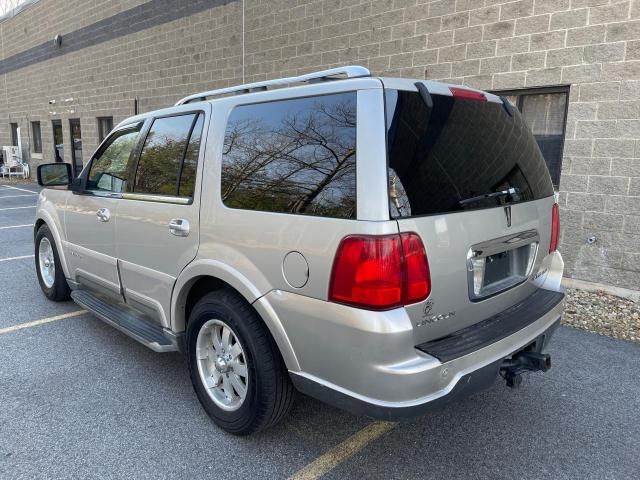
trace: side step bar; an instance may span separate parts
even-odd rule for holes
[[[79,305],[92,313],[105,322],[156,352],[168,352],[179,351],[178,341],[173,334],[149,320],[143,315],[135,311],[123,303],[113,303],[105,301],[98,295],[86,290],[74,290],[71,294],[72,299]]]

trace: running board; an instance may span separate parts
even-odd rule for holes
[[[73,290],[71,294],[72,299],[79,305],[92,313],[102,320],[140,343],[157,352],[171,352],[179,350],[176,338],[170,332],[155,324],[142,314],[132,309],[123,303],[114,303],[106,301],[100,296],[86,290]]]

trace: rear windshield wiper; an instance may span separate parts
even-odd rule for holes
[[[519,189],[513,187],[510,188],[505,190],[485,194],[464,199],[457,202],[461,205],[464,205],[468,203],[472,203],[478,201],[486,199],[491,198],[516,195],[519,193]]]

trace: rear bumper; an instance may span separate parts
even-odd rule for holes
[[[469,373],[459,375],[457,379],[451,382],[453,388],[446,388],[436,392],[416,402],[380,402],[373,399],[364,398],[330,387],[301,375],[292,372],[291,377],[295,386],[299,391],[331,405],[356,414],[383,420],[399,420],[416,417],[438,409],[458,400],[468,397],[491,386],[499,376],[499,372],[504,357],[500,358]],[[560,322],[558,319],[543,332],[526,345],[509,353],[505,357],[515,353],[528,345],[538,342],[544,349]]]
[[[453,349],[445,349],[449,356],[431,345],[414,343],[414,327],[404,308],[383,312],[366,311],[281,291],[272,291],[253,304],[263,316],[270,316],[271,323],[280,325],[279,331],[272,330],[281,350],[285,344],[290,349],[283,354],[293,382],[300,391],[347,410],[379,418],[389,419],[415,416],[448,401],[488,386],[497,378],[500,365],[503,359],[540,339],[546,344],[553,330],[560,320],[564,304],[564,297],[547,278],[533,282],[549,295],[537,295],[539,305],[531,304],[531,299],[524,299],[525,309],[512,307],[497,315],[515,321],[497,325],[487,319],[477,324],[483,325],[490,335],[478,335],[475,328],[459,337],[472,342],[454,342]],[[557,255],[560,268],[548,270],[561,276],[562,259]]]

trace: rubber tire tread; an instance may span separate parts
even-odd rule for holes
[[[230,288],[224,288],[207,294],[200,299],[192,310],[187,327],[187,345],[189,369],[192,382],[197,395],[206,412],[218,426],[230,433],[238,435],[248,435],[268,428],[279,422],[291,409],[295,396],[295,390],[276,344],[263,321],[250,304],[237,292]],[[229,420],[230,415],[214,403],[205,391],[199,375],[195,353],[195,345],[199,329],[208,320],[213,318],[210,313],[212,309],[218,312],[225,312],[228,318],[218,318],[231,326],[251,360],[250,371],[250,384],[246,398],[239,410],[242,414],[240,418]],[[248,408],[252,403],[255,408]]]
[[[34,251],[35,249],[35,265],[38,281],[43,292],[48,299],[55,302],[60,302],[69,300],[71,291],[66,279],[60,260],[56,243],[48,225],[44,224],[36,232]],[[47,237],[53,249],[55,268],[55,277],[53,286],[50,288],[46,287],[41,277],[38,254],[40,242],[43,237]]]

